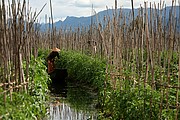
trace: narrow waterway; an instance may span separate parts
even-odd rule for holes
[[[86,87],[88,86],[84,86],[78,85],[74,83],[69,83],[63,86],[58,86],[60,85],[53,86],[53,91],[51,95],[51,100],[49,108],[49,119],[52,120],[96,120],[97,118],[97,113],[95,108],[97,103],[97,93],[91,88]]]

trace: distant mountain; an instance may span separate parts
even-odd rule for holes
[[[113,9],[107,9],[109,10],[105,10],[100,12],[95,15],[87,17],[77,17],[69,16],[63,21],[59,20],[59,21],[54,23],[54,27],[56,27],[56,29],[61,29],[59,28],[68,29],[71,27],[72,29],[76,29],[76,28],[84,26],[85,27],[87,27],[91,25],[91,21],[92,22],[95,24],[100,23],[98,22],[103,23],[104,23],[104,18],[105,16],[110,18],[110,20],[113,16],[115,10]],[[122,8],[123,13],[122,11],[123,16],[129,17],[127,16],[131,13],[131,9],[128,9]],[[177,7],[174,7],[176,14],[176,18],[177,20],[180,19],[179,12],[180,6],[175,6]],[[171,8],[169,5],[167,8],[166,6],[166,21],[168,21],[169,17],[169,13],[171,9]],[[49,24],[41,24],[41,28],[39,28],[43,31],[45,31],[47,27],[48,29]],[[139,11],[139,9],[134,9],[135,18],[136,16],[137,18]],[[162,14],[164,18],[165,9],[165,7],[163,10],[162,8]],[[150,10],[148,7],[148,17],[150,17]],[[180,31],[180,25],[178,24],[177,23],[177,27]],[[117,14],[119,14],[120,10],[119,8],[117,11]],[[157,11],[158,15],[160,12],[161,11]],[[155,11],[155,9],[152,10]]]

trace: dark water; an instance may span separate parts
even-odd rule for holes
[[[97,112],[95,108],[97,103],[97,92],[93,88],[89,88],[88,86],[77,83],[67,82],[68,80],[63,81],[61,78],[61,80],[58,84],[57,82],[51,84],[50,91],[51,89],[51,100],[49,110],[49,120],[96,120],[97,118]]]

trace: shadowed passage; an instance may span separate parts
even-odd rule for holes
[[[67,69],[56,68],[55,63],[55,61],[57,58],[60,59],[60,54],[59,56],[60,49],[56,48],[54,48],[49,54],[47,58],[48,66],[48,73],[50,76],[52,82],[50,83],[49,88],[52,93],[65,93],[67,92],[66,89],[67,91],[66,86],[67,88],[66,77],[68,76]]]

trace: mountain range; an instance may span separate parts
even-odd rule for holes
[[[54,23],[54,28],[55,26],[57,30],[58,29],[62,28],[67,29],[71,27],[72,30],[77,28],[80,27],[81,29],[82,25],[84,27],[90,26],[92,21],[94,23],[92,24],[103,23],[104,19],[105,16],[109,16],[110,20],[112,18],[115,10],[113,9],[109,9],[100,12],[94,15],[86,17],[81,17],[67,16],[67,18],[63,21],[60,20]],[[171,10],[171,8],[173,7],[169,6],[162,9],[162,17],[164,17],[164,15],[166,15],[166,21],[170,20],[169,19],[169,14]],[[175,19],[180,21],[179,18],[180,20],[180,6],[174,6],[175,12],[176,12],[176,16],[174,16],[174,11],[173,13],[173,17],[175,17]],[[122,14],[127,17],[129,17],[128,16],[132,10],[131,9],[121,8],[122,10]],[[41,31],[46,31],[49,25],[48,23],[46,24],[42,23],[40,26]],[[137,9],[134,9],[134,14],[137,18],[139,11],[138,7]],[[177,29],[180,30],[180,23],[179,25],[177,21]],[[148,8],[148,17],[150,17],[150,12],[150,8]],[[120,11],[120,9],[117,9],[117,15],[119,15]],[[158,15],[160,12],[160,10],[157,10]],[[155,9],[151,9],[151,10],[155,11]],[[166,10],[166,14],[163,13],[165,13]],[[97,21],[98,19],[98,23]]]

